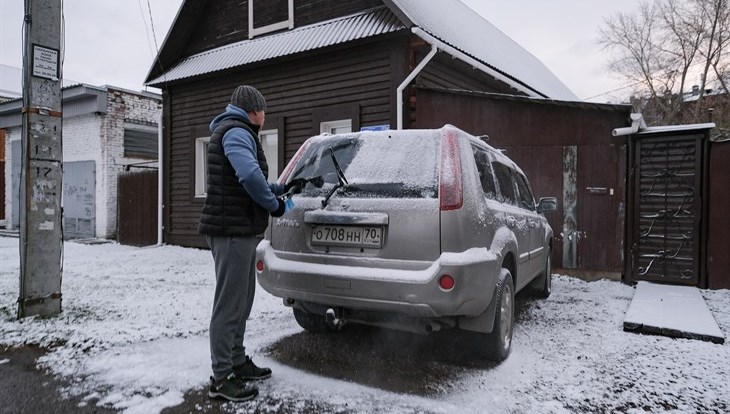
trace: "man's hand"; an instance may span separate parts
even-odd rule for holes
[[[285,192],[288,193],[291,191],[291,194],[297,194],[301,192],[306,185],[308,180],[304,178],[295,178],[285,185]]]
[[[279,206],[276,211],[269,213],[274,217],[280,217],[293,209],[295,205],[294,201],[292,199],[288,199],[285,201],[281,198],[277,198],[278,204],[279,202]]]

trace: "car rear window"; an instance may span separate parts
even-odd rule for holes
[[[438,198],[438,172],[439,134],[414,131],[400,131],[396,133],[391,132],[363,133],[317,137],[313,138],[307,149],[294,168],[291,178],[311,178],[321,176],[325,184],[320,189],[310,184],[303,191],[304,196],[318,196],[326,194],[338,181],[336,170],[330,152],[331,148],[349,184],[339,196],[360,197],[433,198]]]

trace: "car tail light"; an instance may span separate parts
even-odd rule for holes
[[[443,211],[460,209],[463,204],[463,194],[458,139],[455,133],[451,131],[443,138],[441,153],[440,178],[439,188],[440,200],[440,209]]]
[[[454,279],[451,275],[445,274],[440,277],[438,282],[441,289],[445,291],[450,291],[454,288],[455,284],[455,280]]]
[[[263,261],[262,260],[258,260],[256,264],[256,269],[260,272],[262,272],[263,271],[265,266]]]
[[[286,183],[292,171],[303,155],[310,144],[310,140],[307,140],[299,149],[291,160],[287,165],[279,178],[278,183],[282,185]]]

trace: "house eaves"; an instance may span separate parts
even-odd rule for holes
[[[397,17],[385,7],[379,7],[365,12],[297,28],[283,32],[230,44],[185,58],[165,73],[146,83],[145,85],[159,87],[165,83],[225,70],[271,59],[291,55],[394,32],[405,29]]]
[[[63,117],[66,118],[93,113],[100,114],[105,114],[107,111],[107,89],[83,84],[72,85],[62,89],[62,105]],[[22,110],[23,102],[22,98],[16,99],[0,103],[0,128],[7,128],[18,127],[22,125]]]
[[[442,44],[441,49],[453,56],[468,63],[485,72],[490,74],[529,95],[561,100],[578,101],[577,96],[564,85],[542,62],[477,13],[458,0],[449,0],[429,1],[426,6],[422,0],[384,0],[385,4],[397,15],[417,34],[421,31],[427,35],[425,40],[432,37]]]

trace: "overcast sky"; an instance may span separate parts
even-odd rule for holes
[[[621,11],[632,11],[638,6],[636,0],[518,0],[507,2],[503,0],[462,0],[539,59],[580,98],[598,102],[616,101],[626,95],[631,89],[624,89],[612,94],[600,95],[625,85],[609,73],[605,53],[597,43],[599,29],[606,17]],[[63,73],[65,79],[96,85],[111,85],[140,91],[155,54],[154,38],[150,23],[150,9],[157,43],[161,46],[182,0],[68,0],[64,1],[65,31],[65,55]],[[0,0],[0,64],[22,67],[22,17],[24,0]],[[10,79],[0,79],[0,89],[5,89]]]

